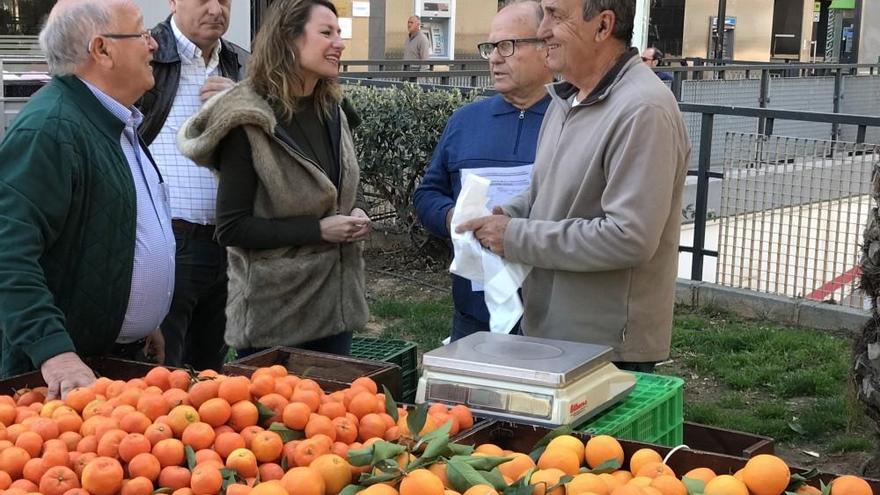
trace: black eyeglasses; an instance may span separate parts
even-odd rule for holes
[[[507,39],[494,42],[487,42],[479,43],[477,46],[480,56],[485,59],[489,59],[493,51],[497,49],[500,56],[505,57],[511,57],[515,52],[516,45],[520,43],[530,43],[539,46],[543,46],[544,42],[543,40],[536,38],[523,38],[521,39]]]
[[[151,32],[152,31],[146,30],[141,32],[135,33],[108,33],[100,34],[100,36],[112,39],[127,39],[142,38],[145,42],[149,42],[152,37]]]

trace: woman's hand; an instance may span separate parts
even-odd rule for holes
[[[368,236],[371,230],[371,220],[368,216],[366,212],[360,208],[354,208],[350,214],[353,217],[361,219],[364,223],[363,227],[357,232],[352,236],[352,242],[365,240]]]
[[[324,241],[334,243],[352,242],[362,240],[367,235],[361,233],[365,230],[368,234],[370,221],[368,217],[361,211],[362,216],[357,216],[337,215],[326,217],[320,220],[320,224],[321,236]]]

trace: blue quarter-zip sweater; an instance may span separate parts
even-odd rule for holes
[[[538,135],[550,98],[546,97],[528,109],[520,110],[503,99],[500,94],[489,98],[468,104],[457,111],[451,116],[434,152],[422,182],[414,193],[413,200],[418,218],[432,234],[448,239],[450,234],[446,226],[446,217],[449,209],[453,207],[461,189],[461,169],[496,167],[512,167],[533,164]],[[456,310],[485,323],[488,329],[489,316],[482,292],[471,291],[471,282],[453,274],[453,297]]]

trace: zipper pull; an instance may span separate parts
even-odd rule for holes
[[[525,110],[523,109],[522,108],[519,115],[519,119],[521,120],[525,118]]]

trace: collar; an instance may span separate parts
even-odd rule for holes
[[[577,106],[589,106],[604,100],[611,92],[622,77],[636,62],[641,63],[638,48],[632,47],[622,54],[617,61],[600,80],[596,86],[585,99],[579,102]],[[557,83],[552,83],[547,86],[549,93],[555,97],[565,100],[569,100],[577,95],[580,89],[569,82],[564,81]]]
[[[191,63],[195,60],[203,57],[203,51],[181,32],[172,15],[170,19],[170,26],[176,41],[177,52],[180,58],[183,63]],[[220,41],[218,40],[213,49],[208,62],[206,65],[207,70],[212,71],[219,63]]]
[[[143,120],[143,114],[134,106],[127,107],[122,104],[105,93],[97,87],[86,80],[77,77],[92,93],[107,111],[127,126],[131,126],[136,130]]]
[[[496,94],[488,100],[491,114],[495,116],[512,113],[518,113],[523,110],[513,105],[503,98],[501,94]],[[528,108],[524,109],[525,112],[543,116],[551,99],[549,95],[546,96]]]
[[[72,101],[95,126],[109,138],[117,140],[124,129],[124,123],[97,101],[97,96],[91,92],[84,82],[74,75],[66,75],[64,76],[54,76],[50,84],[57,85],[63,93],[68,94]]]

